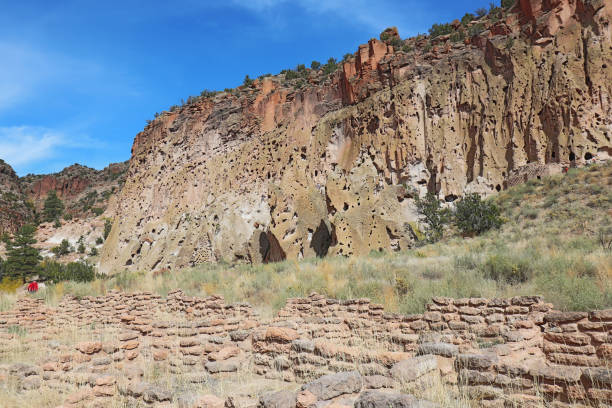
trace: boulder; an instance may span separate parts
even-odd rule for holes
[[[412,382],[424,375],[437,369],[438,368],[436,356],[431,355],[425,355],[401,361],[395,364],[390,371],[391,377],[402,383],[407,383]]]
[[[412,395],[395,393],[388,393],[377,391],[364,391],[355,403],[353,408],[442,408],[437,404],[423,400],[419,400]]]
[[[477,353],[465,353],[457,356],[456,363],[458,367],[478,370],[481,369],[487,369],[491,367],[498,362],[498,358],[495,354],[489,353],[475,354]]]
[[[348,372],[342,372],[323,376],[316,380],[303,386],[302,391],[308,391],[315,395],[320,400],[328,400],[344,394],[351,394],[361,391],[363,384],[363,378],[359,372],[355,371]]]
[[[430,354],[433,355],[437,355],[445,357],[455,357],[458,353],[458,348],[455,344],[441,343],[424,343],[419,345],[419,347],[417,351],[417,355],[426,355]]]
[[[224,361],[214,361],[206,363],[205,366],[206,370],[211,374],[227,372],[236,372],[238,369],[238,363],[230,360]]]
[[[297,393],[289,391],[279,391],[276,392],[265,394],[260,398],[259,404],[259,408],[295,408],[297,401]]]

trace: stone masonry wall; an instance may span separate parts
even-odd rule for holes
[[[166,298],[143,292],[130,294],[113,291],[105,296],[77,298],[67,297],[56,307],[47,307],[41,299],[20,298],[13,310],[0,313],[0,354],[9,340],[19,335],[15,327],[50,338],[74,327],[91,327],[93,341],[80,341],[71,345],[49,344],[44,359],[33,365],[0,366],[0,380],[13,376],[23,389],[33,389],[42,385],[87,384],[83,393],[67,396],[67,407],[120,394],[150,404],[163,403],[178,398],[170,391],[156,388],[143,382],[142,362],[153,361],[169,373],[183,376],[193,383],[205,381],[202,376],[235,372],[248,365],[259,376],[293,382],[303,382],[342,372],[353,372],[371,388],[391,388],[398,384],[422,381],[433,376],[479,400],[482,406],[502,407],[510,400],[525,405],[543,396],[560,407],[587,404],[602,406],[612,403],[612,309],[587,312],[559,312],[536,296],[515,297],[510,299],[467,299],[433,298],[423,314],[405,315],[385,313],[382,306],[365,299],[339,301],[314,293],[307,298],[291,299],[273,320],[262,321],[248,304],[226,305],[221,295],[199,298],[185,296],[181,291],[170,292]]]

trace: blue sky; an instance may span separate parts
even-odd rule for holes
[[[33,1],[23,0],[19,2],[3,2],[0,20],[0,157],[12,165],[19,174],[54,172],[76,162],[101,169],[110,163],[129,159],[133,138],[153,115],[204,89],[221,89],[240,85],[246,73],[253,77],[317,60],[324,62],[331,56],[338,58],[380,33],[385,27],[396,25],[404,38],[426,31],[434,22],[448,22],[489,3],[461,0],[416,1],[412,0],[253,0],[97,1],[77,0]]]

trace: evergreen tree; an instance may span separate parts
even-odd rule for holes
[[[104,235],[104,240],[106,240],[110,233],[112,228],[112,222],[108,219],[106,219],[105,222],[104,226],[104,230],[103,237]]]
[[[77,249],[80,254],[84,254],[86,250],[86,248],[84,244],[84,236],[80,236],[79,240],[77,241],[78,243],[78,249]]]
[[[463,234],[472,236],[477,235],[492,229],[497,229],[503,224],[503,220],[500,215],[500,209],[491,201],[483,201],[478,194],[469,194],[458,202],[454,214],[456,224]]]
[[[6,239],[5,242],[7,246],[7,260],[5,264],[5,275],[9,277],[22,279],[25,284],[28,275],[36,273],[40,262],[42,258],[39,253],[38,249],[31,246],[37,242],[34,238],[35,227],[31,225],[24,225],[15,235],[13,239]]]
[[[72,252],[69,241],[67,239],[63,239],[60,244],[60,245],[53,248],[52,247],[52,252],[58,257],[68,254]]]
[[[49,193],[46,200],[45,200],[43,212],[44,213],[45,221],[52,222],[50,221],[58,220],[61,216],[64,210],[64,205],[57,195],[56,191],[52,189]]]
[[[5,271],[5,266],[6,264],[4,260],[0,257],[0,282],[3,279]]]
[[[428,193],[425,198],[422,199],[417,196],[415,200],[418,212],[423,217],[423,221],[426,225],[426,233],[427,241],[431,243],[439,241],[443,237],[444,227],[449,223],[450,214],[447,209],[442,208],[440,201],[434,194]]]

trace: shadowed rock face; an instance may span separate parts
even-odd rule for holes
[[[0,234],[7,233],[13,233],[17,231],[21,225],[33,216],[33,209],[26,204],[26,198],[19,183],[19,178],[10,165],[0,159]]]
[[[461,43],[451,43],[446,36],[436,38],[430,51],[424,52],[425,38],[407,40],[409,52],[396,51],[384,41],[370,40],[328,78],[320,72],[309,72],[307,85],[299,89],[288,87],[282,76],[265,78],[230,94],[221,94],[160,116],[135,137],[127,180],[119,199],[116,220],[102,255],[101,268],[105,273],[123,269],[166,269],[225,259],[263,262],[267,253],[262,233],[276,238],[280,251],[289,259],[328,254],[363,254],[375,250],[401,250],[413,243],[414,195],[431,192],[450,202],[468,192],[489,194],[527,178],[559,171],[563,166],[609,155],[612,145],[612,45],[610,27],[611,1],[554,1],[522,0],[512,12],[499,22],[484,21],[485,31]]]

